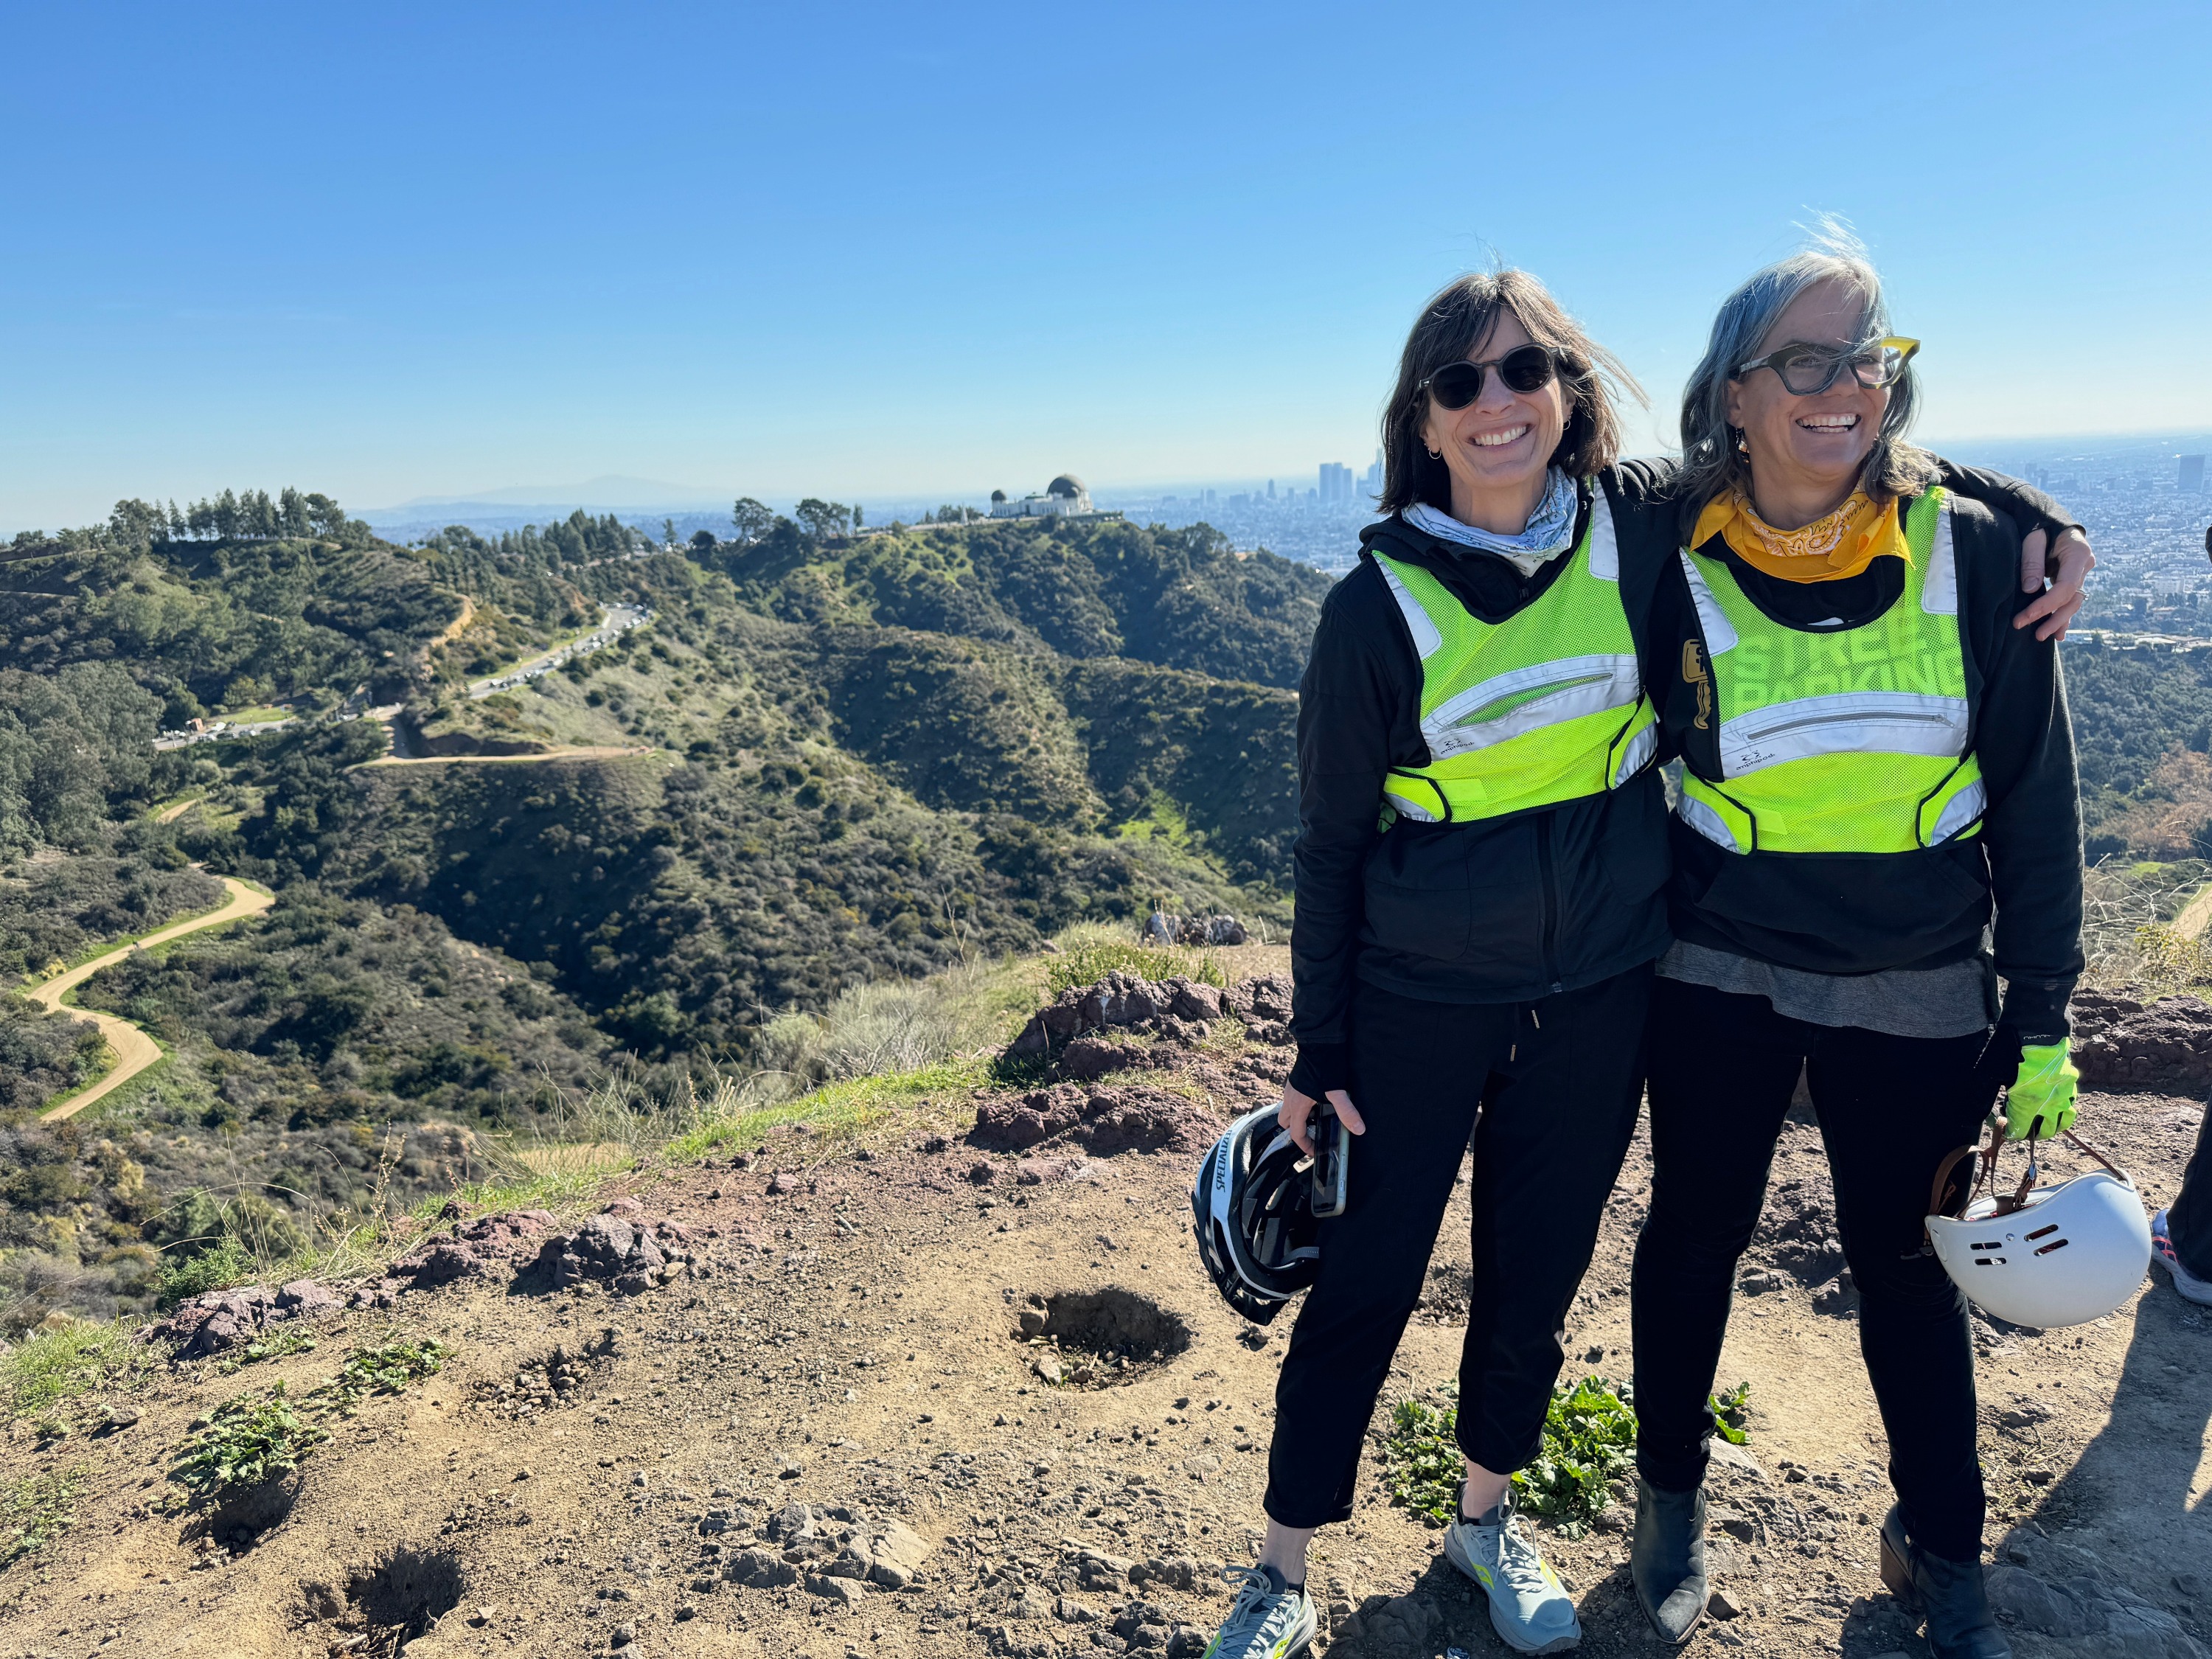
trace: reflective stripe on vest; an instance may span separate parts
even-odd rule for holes
[[[1431,760],[1423,768],[1394,769],[1384,782],[1385,805],[1420,823],[1468,822],[1566,802],[1615,788],[1648,765],[1656,749],[1656,716],[1643,691],[1632,637],[1620,595],[1618,545],[1610,506],[1595,483],[1589,526],[1565,568],[1538,599],[1498,624],[1476,619],[1428,570],[1378,552],[1374,556],[1413,637],[1422,664],[1421,728]]]
[[[1747,599],[1723,562],[1685,550],[1680,556],[1698,616],[1719,720],[1720,777],[1686,774],[1677,813],[1705,837],[1735,852],[1885,853],[1914,850],[1977,831],[1987,799],[1972,744],[1950,504],[1944,491],[1933,489],[1906,508],[1904,527],[1911,557],[1902,593],[1883,615],[1854,629],[1814,633],[1772,622]]]

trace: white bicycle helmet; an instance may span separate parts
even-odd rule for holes
[[[1278,1122],[1275,1107],[1265,1105],[1236,1120],[1207,1152],[1197,1171],[1191,1199],[1200,1263],[1233,1310],[1255,1323],[1268,1324],[1290,1298],[1315,1282],[1319,1255],[1310,1181],[1301,1150]]]
[[[1973,1303],[1996,1317],[2027,1328],[2052,1328],[2083,1324],[2112,1313],[2137,1288],[2148,1267],[2151,1246],[2148,1223],[2140,1197],[2127,1175],[2070,1133],[2064,1138],[2106,1167],[2090,1174],[2048,1186],[2035,1185],[2032,1150],[2028,1173],[2015,1193],[1971,1195],[1984,1182],[1993,1182],[1996,1152],[2003,1133],[1999,1126],[1984,1152],[1982,1178],[1962,1192],[1952,1178],[1960,1159],[1974,1156],[1973,1147],[1951,1156],[1939,1172],[1926,1225],[1929,1242],[1949,1277]]]

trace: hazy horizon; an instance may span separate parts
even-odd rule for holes
[[[1889,281],[1896,328],[1920,338],[1930,441],[1986,449],[2069,432],[2123,436],[2212,427],[2212,108],[2195,79],[2212,48],[2212,10],[2170,0],[2111,13],[2050,4],[1744,13],[1719,4],[1585,8],[1565,36],[1550,15],[1130,6],[1104,15],[879,8],[829,15],[676,5],[633,18],[551,8],[518,31],[504,12],[396,2],[373,13],[311,8],[265,28],[249,14],[130,5],[0,12],[0,48],[27,64],[0,204],[21,256],[0,270],[0,525],[48,528],[100,515],[114,500],[292,483],[368,506],[572,491],[606,477],[715,494],[904,500],[1031,489],[1070,466],[1102,488],[1171,489],[1223,478],[1306,478],[1322,460],[1363,468],[1405,331],[1425,296],[1455,272],[1502,260],[1534,270],[1644,384],[1653,405],[1629,420],[1629,450],[1656,453],[1721,296],[1831,211],[1853,222]],[[230,89],[314,87],[317,114],[272,143],[268,99]],[[1806,77],[1864,58],[1882,73]]]

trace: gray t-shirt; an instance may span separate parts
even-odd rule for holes
[[[1858,1028],[1912,1038],[1945,1038],[1987,1032],[1997,1016],[1995,975],[1987,954],[1933,969],[1885,970],[1864,975],[1831,975],[1790,969],[1698,945],[1677,940],[1656,964],[1659,976],[1711,987],[1724,993],[1765,997],[1778,1014],[1822,1026]]]

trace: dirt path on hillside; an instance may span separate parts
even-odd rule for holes
[[[1075,1659],[1127,1652],[1192,1659],[1228,1603],[1218,1574],[1255,1551],[1275,1373],[1291,1320],[1255,1328],[1227,1310],[1193,1261],[1187,1211],[1195,1146],[1282,1075],[1290,1051],[1215,1036],[1162,1071],[1120,1073],[1039,1103],[1087,1099],[1089,1145],[1072,1131],[1017,1155],[977,1143],[969,1130],[988,1091],[938,1101],[856,1145],[780,1131],[760,1154],[672,1174],[600,1227],[663,1218],[689,1228],[691,1262],[635,1297],[497,1272],[334,1316],[319,1351],[221,1374],[204,1362],[160,1372],[133,1394],[131,1426],[34,1448],[20,1426],[0,1454],[9,1477],[82,1467],[79,1525],[0,1582],[0,1616],[19,1646],[175,1656],[396,1653],[418,1659],[479,1654]],[[2045,1334],[1977,1322],[1993,1543],[2013,1534],[2014,1598],[2068,1570],[2165,1621],[2159,1647],[2014,1629],[2019,1659],[2148,1653],[2194,1659],[2212,1582],[2208,1322],[2156,1275],[2135,1302],[2097,1326]],[[1721,1378],[1753,1382],[1750,1456],[1713,1476],[1715,1571],[1742,1613],[1708,1626],[1700,1646],[1774,1656],[1924,1654],[1876,1577],[1875,1528],[1887,1503],[1881,1430],[1863,1377],[1816,1129],[1792,1120],[1749,1273],[1768,1285],[1740,1299]],[[283,1376],[298,1394],[332,1370],[343,1344],[431,1334],[459,1345],[445,1372],[400,1397],[373,1399],[308,1461],[289,1516],[232,1548],[151,1506],[190,1421],[222,1399]],[[1330,1650],[1350,1659],[1504,1655],[1475,1598],[1438,1558],[1438,1534],[1384,1500],[1371,1455],[1352,1522],[1322,1533],[1314,1553]],[[1612,1200],[1596,1259],[1566,1334],[1571,1368],[1628,1375],[1628,1258],[1650,1180],[1641,1139]],[[1455,1375],[1468,1255],[1463,1172],[1423,1304],[1393,1368],[1382,1411]],[[2196,1129],[2193,1102],[2092,1096],[2083,1115],[2157,1204],[2172,1196]],[[1544,1543],[1579,1600],[1590,1656],[1655,1653],[1629,1593],[1620,1531]],[[896,1540],[908,1528],[927,1553],[904,1589],[866,1582]],[[1023,1339],[1024,1310],[1066,1334],[1057,1352]]]
[[[506,764],[570,760],[596,760],[635,757],[655,752],[651,745],[602,746],[563,745],[530,754],[402,757],[391,755],[365,763],[352,769],[387,767],[467,764]]]
[[[231,877],[220,878],[230,895],[226,903],[216,910],[170,925],[46,980],[26,992],[30,1000],[48,1011],[58,1009],[65,994],[97,972],[128,957],[134,951],[152,947],[206,928],[223,925],[270,909],[275,900]],[[72,1017],[94,1022],[117,1057],[115,1065],[94,1085],[40,1114],[48,1121],[69,1118],[102,1098],[162,1058],[159,1046],[132,1022],[100,1011],[72,1007],[67,1011]]]

